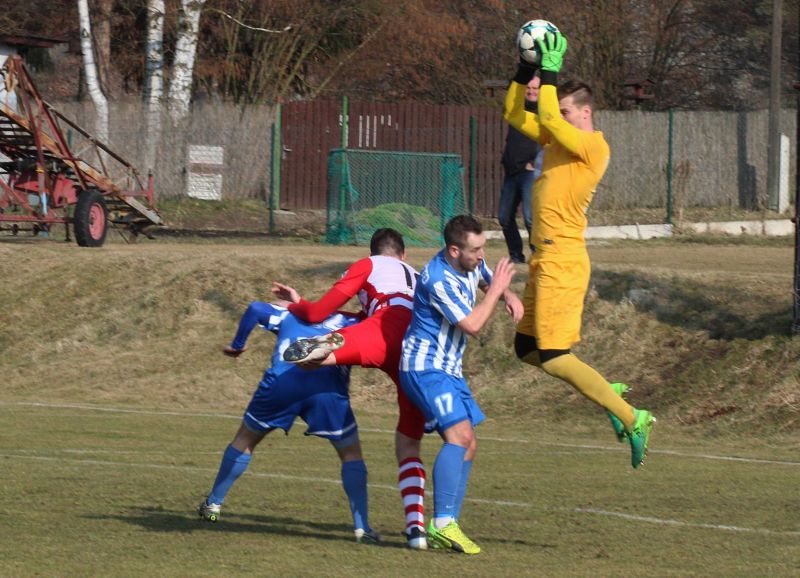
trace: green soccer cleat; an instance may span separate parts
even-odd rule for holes
[[[647,454],[649,438],[652,427],[656,420],[650,411],[634,409],[634,414],[635,418],[634,425],[631,431],[627,433],[631,447],[631,455],[632,465],[634,469],[642,465]]]
[[[213,523],[218,521],[221,511],[221,504],[208,503],[206,498],[199,505],[197,510],[200,518]]]
[[[614,429],[616,435],[619,442],[624,442],[627,437],[626,431],[624,425],[613,413],[606,411]],[[630,390],[630,386],[622,383],[612,383],[610,385],[617,395],[624,398],[624,394]]]
[[[452,521],[443,528],[437,530],[432,520],[430,520],[427,529],[427,542],[430,547],[436,549],[449,549],[471,555],[480,553],[481,548],[463,533],[457,521]]]
[[[305,363],[323,360],[332,352],[340,348],[344,345],[344,337],[338,333],[335,332],[322,336],[307,338],[302,338],[290,344],[283,353],[283,360],[290,363]]]

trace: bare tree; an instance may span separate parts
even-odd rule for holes
[[[146,65],[143,95],[145,104],[146,128],[145,167],[149,170],[154,170],[156,155],[161,135],[161,115],[163,91],[163,37],[165,10],[164,0],[148,0],[147,15]]]
[[[179,14],[178,33],[175,49],[175,54],[169,91],[169,110],[174,124],[178,124],[188,115],[191,99],[191,91],[198,39],[199,23],[201,14],[205,0],[181,0],[181,6]]]
[[[88,0],[78,0],[81,45],[81,49],[84,65],[87,87],[96,110],[96,127],[95,132],[98,139],[104,142],[108,142],[108,106],[106,97],[99,83],[93,48]]]
[[[111,59],[111,16],[113,0],[91,0],[94,8],[92,21],[94,26],[94,35],[97,65],[99,78],[102,88],[106,94],[112,94],[111,85],[109,75]]]

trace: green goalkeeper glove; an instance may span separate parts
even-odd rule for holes
[[[548,71],[558,73],[562,65],[563,57],[567,49],[567,39],[559,32],[545,34],[543,38],[536,40],[541,53],[540,66],[542,71]]]

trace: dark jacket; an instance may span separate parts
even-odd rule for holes
[[[506,176],[514,175],[524,170],[527,163],[533,163],[536,156],[541,147],[539,143],[529,138],[515,128],[509,126],[506,142],[501,161],[505,170]],[[532,112],[536,112],[536,108],[535,103],[527,102],[526,109]]]

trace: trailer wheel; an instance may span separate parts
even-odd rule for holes
[[[108,214],[104,198],[97,190],[89,189],[80,193],[73,215],[73,225],[75,237],[78,245],[86,247],[98,247],[103,245],[106,236],[108,225]]]

